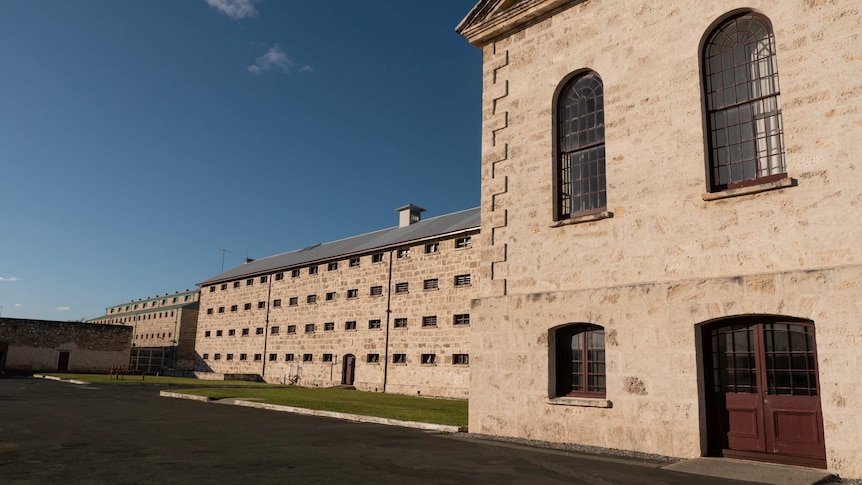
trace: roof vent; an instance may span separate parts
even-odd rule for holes
[[[421,220],[420,214],[426,210],[411,204],[409,204],[395,210],[399,213],[399,227],[406,227]]]
[[[254,261],[254,260],[255,259],[246,257],[244,261],[245,264],[247,264]]]

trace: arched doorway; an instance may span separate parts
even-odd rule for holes
[[[343,359],[342,385],[354,385],[355,360],[355,356],[352,354],[346,354]]]
[[[724,319],[706,325],[703,330],[704,364],[706,391],[708,453],[715,455],[826,467],[826,462],[816,347],[813,322],[786,317],[766,316],[746,316]]]

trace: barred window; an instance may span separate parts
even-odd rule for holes
[[[370,288],[370,295],[373,296],[378,296],[382,295],[382,286],[374,286]]]
[[[423,281],[423,289],[427,290],[432,289],[437,289],[438,287],[438,281],[437,277],[432,279],[427,279]]]
[[[407,282],[402,282],[400,283],[396,283],[395,288],[395,293],[404,293],[408,292],[409,288],[409,283]]]
[[[397,328],[406,328],[407,326],[408,320],[409,319],[401,317],[403,318],[395,318],[394,321],[394,327]]]
[[[469,325],[470,323],[470,314],[455,314],[453,317],[453,324],[456,325]]]
[[[558,221],[576,216],[598,213],[606,209],[605,142],[603,96],[603,84],[597,73],[589,71],[568,79],[559,92],[556,102],[556,149],[555,217]]]
[[[380,329],[381,327],[381,320],[377,319],[372,319],[374,320],[369,320],[368,327],[370,329]]]
[[[455,286],[463,286],[470,285],[471,283],[471,275],[467,274],[465,275],[459,275],[455,276],[454,283]]]
[[[369,353],[368,355],[367,353],[367,362],[370,363],[379,363],[379,354],[373,354]]]
[[[437,326],[437,317],[435,316],[423,316],[422,321],[422,326],[425,327],[433,327]]]

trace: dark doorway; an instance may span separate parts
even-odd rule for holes
[[[814,327],[813,322],[777,317],[762,316],[733,318],[707,326],[703,334],[705,351],[709,454],[822,467],[826,468],[826,461]]]
[[[6,356],[8,349],[8,342],[0,342],[0,374],[3,374],[5,371],[5,364]]]
[[[59,354],[57,367],[57,371],[60,371],[64,372],[69,370],[69,365],[70,353],[67,351],[60,351]]]
[[[355,360],[355,356],[352,354],[348,354],[344,356],[343,362],[342,385],[353,385],[354,383]]]

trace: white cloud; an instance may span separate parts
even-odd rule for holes
[[[18,308],[22,306],[23,305],[19,303],[15,303],[17,304],[14,304],[14,307]]]
[[[57,311],[69,311],[70,309],[70,307],[66,306],[61,306],[56,308]]]
[[[11,282],[17,281],[18,279],[19,278],[12,276],[14,277],[0,277],[0,282],[6,281]]]
[[[258,13],[254,5],[261,0],[207,0],[208,5],[218,10],[222,13],[234,19],[240,19],[248,17],[256,17]]]
[[[313,70],[313,67],[306,65],[299,65],[287,57],[286,53],[276,44],[263,55],[258,58],[252,65],[248,66],[248,71],[254,74],[258,74],[275,69],[278,69],[285,73],[296,71],[303,72],[309,72]]]

